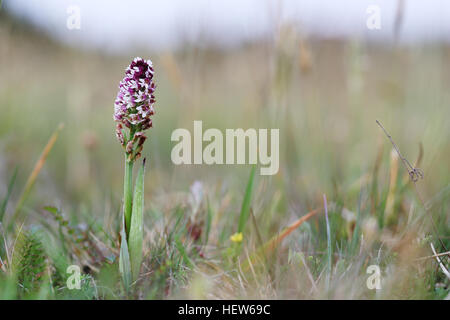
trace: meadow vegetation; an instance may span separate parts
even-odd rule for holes
[[[443,299],[449,296],[449,279],[437,263],[429,244],[442,254],[450,247],[450,104],[450,47],[438,44],[399,46],[393,43],[367,43],[362,39],[323,40],[307,39],[288,26],[283,26],[271,41],[253,43],[224,50],[187,44],[175,52],[151,52],[137,49],[124,57],[63,46],[0,12],[0,299],[57,299],[204,299]],[[155,69],[156,94],[155,115],[142,156],[146,158],[143,261],[139,276],[129,291],[124,290],[119,273],[119,258],[123,179],[123,153],[114,136],[113,106],[118,84],[132,58],[136,56],[151,58]],[[275,176],[262,176],[250,165],[174,165],[171,161],[171,132],[178,128],[190,128],[194,120],[202,120],[205,128],[280,128],[280,169]],[[423,171],[425,176],[414,184],[376,120],[380,120],[408,160]],[[382,290],[369,290],[366,285],[368,265],[381,266]],[[69,265],[81,266],[81,290],[69,290],[66,284]],[[448,255],[440,259],[448,270]]]

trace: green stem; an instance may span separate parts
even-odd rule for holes
[[[131,222],[132,204],[133,186],[132,182],[133,168],[133,161],[129,160],[127,154],[125,154],[125,163],[124,186],[124,206],[125,224],[127,239],[130,232]]]

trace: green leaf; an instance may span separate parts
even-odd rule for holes
[[[143,242],[143,220],[144,198],[143,196],[144,190],[145,158],[141,167],[138,172],[135,185],[133,201],[130,232],[128,242],[129,242],[130,258],[131,265],[132,271],[132,277],[134,282],[138,278],[140,270],[143,254],[142,250]]]
[[[125,230],[125,222],[124,220],[122,224],[121,235],[121,241],[119,261],[119,268],[123,281],[124,286],[127,293],[129,289],[132,281],[132,277],[131,270],[129,252],[128,247]]]
[[[17,167],[16,167],[10,180],[8,186],[7,193],[4,198],[0,207],[0,222],[4,221],[3,220],[3,217],[6,211],[6,207],[8,203],[17,175]]]
[[[251,197],[253,189],[255,170],[256,172],[256,166],[253,166],[251,170],[250,176],[248,182],[240,214],[238,226],[238,233],[241,232],[243,233],[250,214]]]
[[[58,209],[56,207],[52,206],[44,206],[43,209],[53,214],[54,215],[60,214]]]
[[[124,186],[124,207],[123,207],[125,219],[126,234],[129,238],[131,222],[132,208],[132,197],[133,189],[132,182],[133,170],[133,166],[134,162],[127,159],[127,155],[125,155],[125,163]]]

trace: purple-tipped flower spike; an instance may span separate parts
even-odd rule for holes
[[[125,76],[119,85],[119,90],[115,102],[114,119],[117,123],[116,130],[116,135],[119,141],[125,149],[130,161],[133,161],[141,155],[142,146],[146,138],[143,132],[153,126],[151,117],[154,113],[153,105],[155,101],[154,91],[156,86],[153,80],[153,76],[154,72],[151,61],[136,57],[126,69]],[[123,135],[124,126],[130,129],[129,135]]]

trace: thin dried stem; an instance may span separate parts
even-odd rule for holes
[[[419,179],[423,179],[424,177],[423,171],[419,168],[417,168],[413,167],[410,163],[401,153],[398,147],[395,143],[390,135],[380,122],[377,119],[376,122],[384,132],[388,138],[401,159],[403,164],[408,172],[410,177],[413,182],[417,182]]]
[[[413,167],[410,163],[401,153],[399,149],[394,141],[391,136],[383,126],[380,121],[376,120],[376,122],[384,132],[388,138],[401,159],[403,164],[408,172],[411,180],[414,184],[416,193],[425,211],[429,216],[432,223],[432,226],[436,234],[437,238],[441,245],[444,251],[448,251],[448,250],[443,242],[440,238],[436,224],[423,199],[419,191],[416,183],[419,179],[423,179],[424,177],[423,171],[421,169]],[[450,258],[450,253],[446,255]]]
[[[438,263],[438,264],[443,272],[450,281],[450,273],[446,268],[442,262],[437,255],[438,255],[432,243],[430,243],[431,248],[433,252]]]
[[[433,259],[437,257],[449,255],[450,254],[450,250],[449,252],[445,252],[434,255],[423,257],[416,259],[416,261],[431,259]]]

